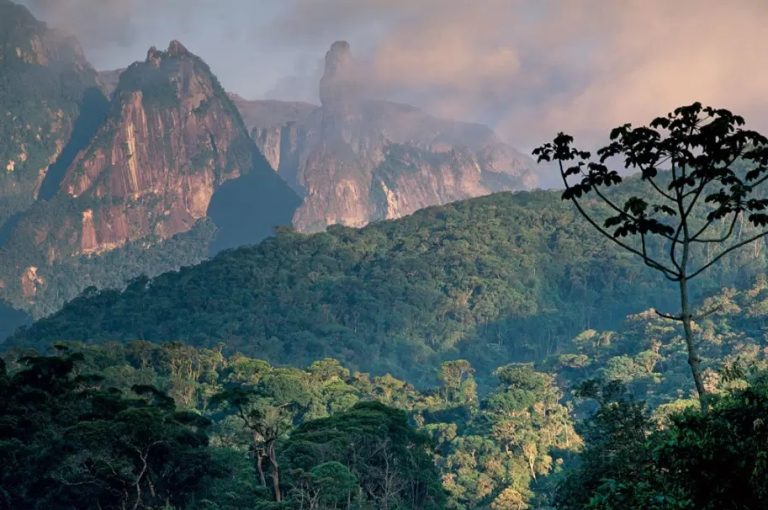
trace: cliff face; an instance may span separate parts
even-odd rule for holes
[[[96,73],[86,61],[78,44],[74,39],[49,28],[34,18],[26,8],[4,0],[0,0],[0,227],[14,214],[26,209],[37,199],[49,169],[62,155],[71,139],[87,92],[96,87]]]
[[[530,189],[536,182],[529,159],[501,142],[490,129],[479,125],[446,121],[435,118],[413,107],[384,101],[341,101],[326,104],[308,119],[309,124],[303,131],[309,135],[300,145],[299,167],[296,172],[296,189],[305,190],[304,202],[294,216],[294,224],[299,231],[317,231],[335,223],[358,227],[375,220],[399,218],[421,208],[484,195],[499,191]]]
[[[319,109],[310,103],[267,100],[247,100],[235,94],[229,94],[238,109],[253,140],[270,165],[298,194],[303,195],[305,190],[298,183],[297,172],[299,164],[299,157],[307,140],[308,118]]]
[[[274,112],[272,123],[254,122],[250,133],[271,165],[304,200],[293,219],[294,226],[301,231],[317,231],[336,223],[358,227],[375,220],[397,218],[425,207],[502,191],[529,189],[536,185],[533,161],[500,141],[491,129],[481,125],[441,120],[408,105],[366,99],[356,80],[356,72],[349,44],[336,41],[327,54],[325,73],[320,83],[321,107],[292,110],[285,103],[257,102],[264,112]],[[262,112],[261,119],[270,116]]]
[[[147,251],[160,250],[173,237],[198,231],[200,224],[212,217],[221,219],[218,230],[228,241],[218,243],[219,248],[231,247],[230,243],[254,242],[268,234],[273,226],[287,223],[299,200],[269,167],[254,145],[235,107],[203,61],[189,52],[178,41],[172,41],[166,52],[150,49],[144,62],[135,63],[122,72],[113,94],[108,116],[88,144],[67,168],[54,195],[49,201],[38,204],[18,222],[0,253],[16,263],[4,265],[0,274],[0,294],[4,286],[10,302],[16,294],[28,305],[34,305],[57,272],[85,257],[104,260],[107,266],[121,263],[113,253],[139,249]],[[244,209],[239,217],[228,210],[228,200],[220,200],[216,211],[209,210],[213,199],[225,182],[242,180],[238,187],[248,191],[248,202],[270,205],[259,209],[257,218]],[[167,270],[169,265],[194,262],[208,255],[208,245],[215,241],[208,234],[187,247],[186,253],[165,253],[160,269]],[[247,226],[245,231],[230,236],[231,224],[238,222]],[[155,273],[155,267],[142,267],[141,272]]]
[[[77,157],[61,183],[60,192],[71,198],[94,206],[83,209],[76,235],[66,236],[77,241],[68,245],[62,255],[97,253],[110,250],[128,241],[146,237],[167,238],[190,229],[193,224],[205,216],[214,191],[221,183],[248,173],[254,164],[250,141],[232,105],[204,63],[174,40],[165,53],[151,48],[145,62],[133,65],[122,74],[116,91],[111,114],[88,148]],[[62,246],[59,231],[56,245]]]

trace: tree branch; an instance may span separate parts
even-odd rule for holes
[[[727,233],[723,235],[723,237],[716,239],[698,239],[698,236],[704,233],[707,228],[714,222],[714,219],[708,221],[690,240],[691,242],[708,243],[721,243],[725,241],[730,237],[734,230],[738,217],[742,210],[737,210],[734,214],[733,219],[731,223]]]
[[[746,240],[733,245],[716,256],[713,260],[706,264],[696,271],[689,276],[688,279],[692,279],[710,267],[726,255],[731,252],[739,248],[765,236],[768,235],[768,231],[764,231]]]
[[[682,317],[677,315],[673,315],[664,313],[654,308],[654,312],[661,317],[667,319],[678,321],[682,321]]]
[[[589,216],[575,197],[572,197],[571,200],[579,212],[590,224],[594,228],[604,236],[626,250],[656,265],[654,267],[664,274],[670,281],[679,281],[679,274],[648,257],[643,255],[641,251],[620,241],[606,231],[601,227]],[[570,189],[561,161],[559,161],[560,173],[566,189]]]
[[[655,182],[653,178],[654,177],[648,177],[647,179],[655,190],[665,198],[670,201],[674,201],[674,198],[670,195],[662,190]]]
[[[692,318],[697,321],[705,318],[710,315],[715,313],[723,309],[723,304],[719,304],[715,306],[702,313],[694,315]]]
[[[632,220],[637,223],[639,218],[629,213],[618,207],[612,202],[603,194],[600,191],[596,185],[593,188],[596,194],[607,204],[621,215],[626,216]],[[669,235],[659,232],[656,234],[669,240],[673,239]]]

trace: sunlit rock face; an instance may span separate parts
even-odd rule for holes
[[[70,167],[59,189],[70,198],[94,201],[96,206],[83,211],[78,244],[69,247],[75,252],[88,253],[108,251],[128,241],[149,237],[165,239],[188,229],[205,215],[216,187],[249,171],[254,163],[247,136],[231,103],[204,63],[185,49],[179,42],[173,41],[165,52],[151,48],[144,62],[134,64],[123,73],[114,94],[111,114],[88,148],[80,154]]]
[[[188,230],[205,216],[213,193],[219,184],[249,172],[254,163],[251,143],[236,111],[205,63],[190,53],[177,41],[173,41],[165,52],[151,47],[144,62],[135,63],[121,74],[107,118],[86,148],[79,153],[66,171],[57,191],[56,202],[69,201],[78,214],[64,214],[40,224],[26,217],[17,228],[36,231],[34,243],[47,248],[50,263],[64,257],[107,252],[137,239],[159,241]]]
[[[255,101],[238,103],[240,110],[260,108],[263,115],[250,117],[243,113],[253,138],[271,165],[304,200],[292,222],[297,230],[309,232],[321,230],[332,223],[358,227],[376,220],[401,217],[421,208],[501,191],[528,189],[536,185],[532,161],[498,139],[491,129],[481,125],[441,120],[409,105],[367,99],[358,79],[359,74],[348,43],[340,41],[332,45],[325,58],[325,71],[319,87],[320,107],[297,103]]]
[[[106,257],[129,246],[134,250],[146,250],[149,261],[154,250],[171,239],[199,228],[202,221],[215,220],[218,238],[203,238],[190,250],[163,254],[156,264],[138,264],[132,269],[112,267],[117,273],[132,277],[195,262],[208,255],[211,242],[221,249],[260,240],[276,225],[288,224],[299,199],[271,169],[250,138],[239,113],[206,64],[177,41],[172,41],[165,52],[151,47],[144,61],[135,63],[120,73],[108,107],[108,114],[84,148],[78,152],[61,176],[49,200],[35,204],[15,225],[0,252],[5,257],[0,277],[6,297],[12,304],[33,306],[60,272],[79,258],[102,258],[105,268],[126,263],[117,256]],[[239,189],[249,192],[239,211],[232,211],[232,201],[221,199],[211,208],[216,193],[232,194],[223,184],[237,180]],[[76,284],[68,294],[81,290]]]

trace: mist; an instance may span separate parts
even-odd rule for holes
[[[368,97],[407,102],[445,118],[480,122],[493,126],[504,140],[527,152],[559,131],[568,131],[588,146],[602,142],[611,127],[627,122],[643,123],[680,105],[698,101],[730,109],[746,117],[749,128],[768,129],[768,106],[763,96],[768,87],[768,3],[744,0],[732,2],[710,0],[601,2],[597,1],[424,0],[417,2],[374,0],[332,0],[321,2],[306,0],[208,2],[204,0],[153,2],[146,0],[24,0],[35,15],[78,36],[90,60],[99,69],[122,67],[143,57],[149,45],[164,46],[175,37],[208,62],[226,88],[250,99],[267,98],[316,102],[323,55],[334,40],[348,40],[358,61],[358,84]]]

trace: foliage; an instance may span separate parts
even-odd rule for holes
[[[196,348],[176,343],[157,345],[144,342],[110,343],[103,345],[72,344],[70,348],[83,356],[75,364],[77,374],[97,374],[101,380],[90,380],[94,393],[113,387],[138,399],[131,388],[154,387],[173,398],[177,407],[209,419],[212,425],[200,429],[208,436],[203,486],[191,489],[182,505],[232,509],[249,505],[274,506],[276,480],[284,508],[358,508],[377,507],[382,495],[370,495],[365,488],[381,462],[350,457],[348,446],[358,440],[367,445],[386,436],[382,431],[366,432],[366,423],[383,424],[397,415],[393,409],[404,411],[411,428],[391,437],[430,437],[424,451],[431,452],[435,473],[423,467],[418,471],[439,481],[445,494],[444,508],[529,508],[557,503],[564,508],[611,508],[613,504],[634,508],[688,508],[689,492],[703,489],[671,485],[666,476],[646,472],[661,459],[647,440],[682,423],[677,416],[691,407],[690,393],[681,390],[687,373],[685,346],[677,324],[650,311],[629,316],[623,327],[614,331],[586,330],[543,363],[558,377],[534,370],[529,364],[509,364],[496,369],[486,390],[477,392],[475,378],[482,374],[466,360],[449,360],[437,367],[439,386],[421,391],[390,375],[373,377],[347,368],[334,359],[319,359],[303,369],[280,367],[238,354],[227,356],[219,349]],[[747,389],[750,374],[766,367],[764,302],[768,295],[766,280],[761,278],[745,291],[726,289],[704,302],[720,309],[695,326],[702,339],[701,349],[710,391],[725,403],[732,393]],[[690,445],[682,439],[674,439],[666,460],[683,470]],[[118,449],[120,436],[104,434],[94,444],[107,453]],[[6,355],[8,374],[23,373],[22,353]],[[594,374],[624,382],[602,387],[582,383]],[[694,432],[705,439],[726,433],[696,423]],[[421,482],[408,476],[391,487]],[[572,416],[588,417],[575,431]],[[388,408],[367,409],[370,401],[379,401]],[[730,428],[731,412],[717,426]],[[663,487],[664,505],[650,501],[661,493]],[[736,441],[752,441],[742,429]],[[603,405],[594,416],[594,397]],[[369,423],[359,413],[376,415]],[[119,422],[104,428],[119,431]],[[624,385],[634,397],[619,392]],[[587,445],[579,456],[583,437]],[[696,454],[706,459],[705,449]]]
[[[20,352],[6,352],[2,394],[11,404],[0,412],[2,441],[16,446],[4,450],[15,459],[0,470],[0,476],[17,484],[20,492],[66,473],[65,482],[86,485],[85,468],[100,462],[116,467],[120,477],[93,481],[93,493],[82,492],[108,508],[122,501],[129,507],[138,501],[136,483],[143,462],[133,446],[149,447],[147,476],[139,484],[143,506],[151,506],[162,487],[169,502],[177,507],[233,509],[248,505],[280,505],[284,508],[388,508],[481,508],[493,504],[497,507],[515,495],[523,502],[546,501],[550,495],[549,475],[559,470],[565,455],[580,445],[552,377],[535,371],[529,365],[508,365],[497,370],[498,387],[482,399],[474,390],[474,368],[464,360],[446,362],[441,369],[446,381],[436,388],[421,392],[390,375],[376,377],[348,370],[334,359],[317,360],[305,369],[275,367],[261,360],[183,345],[133,342],[98,345],[69,344],[56,356],[41,357]],[[65,365],[56,378],[37,375],[41,367]],[[36,422],[33,429],[20,422],[21,409]],[[51,491],[51,502],[65,492],[66,486]],[[57,458],[37,459],[34,452],[49,452]],[[11,491],[13,501],[22,496]]]
[[[599,409],[585,431],[586,448],[578,468],[571,471],[560,488],[558,508],[612,509],[759,509],[768,506],[767,478],[768,434],[764,421],[768,407],[768,388],[765,371],[751,377],[747,386],[715,397],[708,412],[693,408],[673,415],[667,427],[656,430],[642,411],[642,404],[614,395],[607,397],[603,387]]]
[[[559,373],[561,382],[566,390],[574,390],[583,380],[599,377],[607,381],[619,380],[639,400],[647,402],[649,408],[659,415],[655,419],[662,420],[664,414],[696,397],[694,390],[687,382],[689,374],[685,341],[678,322],[660,316],[651,310],[628,316],[621,329],[604,331],[587,330],[576,336],[571,347],[565,353],[550,357],[543,365]],[[740,291],[729,287],[703,300],[703,306],[717,310],[699,322],[693,323],[693,329],[698,338],[699,352],[702,362],[704,383],[710,393],[721,393],[728,390],[734,383],[729,381],[728,374],[739,373],[750,367],[764,365],[768,354],[765,329],[767,324],[762,307],[768,296],[768,282],[761,276],[751,285]],[[583,417],[590,409],[577,405],[577,415]]]
[[[389,372],[423,386],[437,381],[436,367],[446,359],[464,358],[478,369],[480,387],[489,388],[494,382],[488,374],[503,362],[540,360],[565,348],[580,331],[589,328],[616,328],[626,314],[647,308],[653,302],[670,302],[673,294],[651,283],[644,270],[602,240],[550,191],[496,195],[423,210],[400,220],[374,224],[359,230],[332,226],[326,234],[302,235],[285,230],[257,246],[228,251],[207,262],[132,285],[122,292],[106,290],[83,295],[13,339],[14,345],[44,345],[64,338],[91,341],[143,339],[154,341],[181,340],[200,346],[212,346],[222,342],[232,351],[257,355],[273,362],[300,365],[331,355],[351,367],[381,374]],[[717,290],[725,283],[745,284],[763,262],[767,250],[755,250],[724,260],[721,271],[700,282],[700,292]]]
[[[629,123],[614,129],[610,133],[611,143],[597,151],[598,161],[592,161],[590,152],[572,148],[572,136],[561,133],[552,141],[534,150],[540,161],[557,161],[565,188],[562,198],[571,202],[592,227],[624,250],[641,258],[643,263],[679,285],[680,297],[680,313],[661,315],[683,323],[689,365],[702,406],[706,406],[706,387],[702,378],[701,361],[692,329],[692,322],[708,315],[710,311],[693,312],[689,296],[689,282],[719,262],[721,258],[766,236],[768,199],[755,192],[768,178],[768,138],[754,131],[742,129],[745,119],[724,109],[717,109],[694,103],[655,119],[647,126],[633,128]],[[618,171],[605,165],[615,158],[623,159],[623,168],[639,170],[642,182],[648,184],[643,193],[631,195],[622,202],[606,193],[623,181]],[[594,194],[608,209],[607,215],[595,215],[584,208],[581,198]],[[757,230],[744,237],[734,235],[738,220],[746,221]],[[660,175],[660,169],[669,168],[669,173]],[[581,180],[574,183],[568,180],[574,176]]]
[[[414,431],[408,424],[405,412],[389,408],[378,402],[360,402],[347,411],[333,416],[305,423],[292,434],[286,446],[286,463],[300,483],[294,490],[299,500],[328,499],[334,504],[359,499],[366,500],[377,509],[444,509],[445,495],[430,455],[429,438],[425,434]],[[325,479],[332,469],[335,474],[331,480]],[[353,487],[351,480],[357,481]],[[309,504],[304,508],[314,508]]]
[[[82,356],[70,354],[62,356],[21,358],[24,369],[9,375],[3,365],[0,374],[0,396],[4,404],[0,418],[0,506],[4,508],[73,508],[83,504],[103,508],[135,508],[164,504],[185,505],[191,502],[207,472],[209,461],[206,430],[209,421],[194,413],[178,412],[172,400],[151,386],[135,385],[131,394],[100,386],[100,377],[77,373],[76,365]]]
[[[33,317],[40,317],[54,312],[62,306],[66,296],[91,295],[98,288],[124,288],[139,281],[146,281],[146,276],[135,275],[153,275],[199,262],[205,258],[208,246],[215,234],[215,227],[210,221],[204,220],[194,225],[190,230],[163,241],[156,239],[149,245],[144,241],[129,242],[119,249],[113,250],[96,257],[84,255],[65,258],[48,265],[43,254],[22,249],[14,250],[0,250],[4,263],[0,269],[0,274],[9,279],[19,267],[34,266],[38,268],[38,274],[47,283],[36,290],[34,304],[27,303],[21,294],[9,288],[3,292],[14,307],[28,310]],[[43,207],[29,212],[28,216],[54,214],[61,202],[54,199]],[[33,245],[23,240],[15,245],[24,247]],[[68,338],[80,338],[77,334]]]

